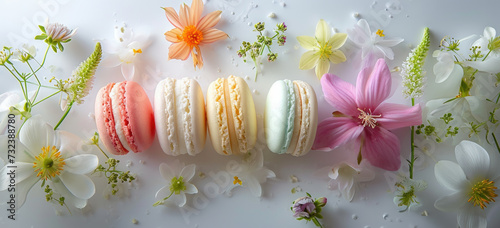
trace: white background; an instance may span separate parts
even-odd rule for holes
[[[498,5],[495,1],[359,0],[354,1],[284,0],[247,1],[243,0],[207,0],[204,14],[216,10],[223,10],[222,21],[215,27],[229,33],[230,39],[202,47],[205,68],[194,71],[191,57],[187,61],[167,60],[169,44],[162,35],[173,27],[167,20],[161,7],[174,7],[177,11],[182,0],[156,1],[109,1],[44,0],[38,1],[0,0],[0,45],[19,47],[23,43],[37,44],[39,58],[45,48],[41,42],[31,39],[39,32],[36,25],[44,22],[47,17],[53,22],[60,22],[71,28],[78,28],[78,33],[61,54],[49,54],[47,66],[54,65],[61,68],[57,75],[70,75],[71,71],[92,52],[96,40],[113,40],[113,28],[124,23],[137,33],[150,34],[151,45],[143,51],[138,78],[150,78],[141,82],[151,99],[157,81],[164,77],[192,77],[199,81],[205,94],[209,83],[220,77],[226,77],[231,74],[250,78],[247,82],[252,90],[257,112],[262,117],[267,91],[273,82],[280,79],[302,79],[314,87],[318,96],[320,121],[330,115],[332,110],[323,98],[320,84],[312,70],[302,71],[297,68],[303,50],[294,37],[301,35],[313,36],[318,19],[323,19],[340,32],[353,27],[357,20],[352,14],[358,13],[372,24],[372,30],[383,29],[387,37],[401,37],[406,40],[395,48],[395,60],[387,62],[390,67],[399,66],[409,53],[410,48],[418,44],[424,27],[429,27],[431,32],[431,54],[445,35],[461,38],[471,34],[482,34],[484,27],[489,25],[500,30],[500,23],[497,17]],[[46,203],[42,189],[35,185],[28,196],[27,202],[17,213],[15,223],[7,219],[6,203],[0,205],[0,227],[7,227],[314,227],[312,223],[307,224],[303,221],[295,221],[290,210],[291,202],[309,191],[314,197],[326,196],[329,201],[323,212],[324,218],[320,221],[327,227],[456,227],[456,214],[437,211],[432,204],[446,191],[435,181],[432,159],[423,170],[416,171],[416,177],[427,181],[430,187],[421,194],[422,207],[416,211],[400,213],[392,201],[393,195],[384,170],[376,170],[376,179],[360,187],[352,202],[348,202],[335,191],[327,189],[327,179],[314,175],[320,168],[338,163],[347,148],[326,152],[311,152],[306,156],[297,158],[286,155],[277,155],[265,150],[265,165],[276,173],[277,179],[263,184],[263,198],[256,198],[245,188],[236,188],[231,196],[206,197],[203,205],[195,205],[189,197],[185,214],[176,208],[152,207],[155,192],[165,184],[158,171],[159,164],[177,159],[187,164],[196,163],[197,170],[206,173],[224,170],[227,162],[237,158],[218,155],[208,141],[203,152],[195,157],[185,156],[173,157],[163,154],[156,138],[153,145],[148,151],[119,157],[123,164],[130,162],[130,170],[138,175],[138,182],[128,189],[125,185],[121,196],[107,199],[104,195],[106,184],[103,178],[93,177],[97,191],[84,210],[73,209],[70,216],[64,208]],[[265,21],[268,29],[284,20],[288,26],[286,46],[274,49],[280,54],[275,63],[264,62],[263,74],[254,82],[253,63],[245,63],[235,54],[242,41],[254,41],[256,34],[252,31],[254,23]],[[100,66],[97,72],[94,87],[84,104],[75,107],[60,129],[68,130],[84,138],[89,136],[97,129],[89,116],[93,111],[95,96],[99,88],[109,83],[123,80],[119,69]],[[356,57],[352,49],[346,51],[348,61],[331,67],[330,72],[353,84],[357,75]],[[59,98],[53,98],[36,111],[54,126],[62,114],[57,103]],[[441,93],[455,93],[440,89],[437,94],[432,69],[435,59],[429,57],[426,64],[429,86],[424,100],[436,97]],[[0,92],[18,89],[16,82],[5,70],[0,70]],[[435,159],[454,160],[453,149],[450,145],[440,145],[434,152]],[[403,157],[409,155],[409,129],[401,129],[394,132],[401,138]],[[395,86],[391,102],[410,104],[408,100],[402,99],[398,73],[393,75]],[[203,179],[196,176],[193,181],[203,195],[205,186],[214,180],[208,175]],[[498,216],[489,216],[488,227],[498,227],[500,223]],[[291,184],[289,175],[296,175],[301,182]],[[304,191],[292,195],[291,189],[298,186]],[[8,198],[4,191],[0,196],[0,202],[5,202]],[[43,73],[50,79],[51,73],[47,70]],[[267,17],[272,12],[276,14],[276,18]],[[258,132],[262,139],[262,124]],[[132,224],[132,219],[137,219],[139,224]],[[429,216],[420,215],[425,209]],[[497,209],[489,214],[499,214]]]

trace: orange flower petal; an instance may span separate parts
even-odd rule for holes
[[[215,11],[208,14],[202,18],[201,19],[198,23],[197,26],[200,31],[205,31],[203,30],[209,29],[216,25],[219,21],[220,20],[222,11]]]
[[[187,4],[183,4],[180,6],[179,15],[180,22],[182,25],[182,29],[187,26],[192,24],[189,24],[189,10],[190,12],[189,6],[185,5]]]
[[[200,50],[199,46],[195,46],[195,51],[191,52],[193,53],[193,60],[194,68],[196,69],[197,65],[199,70],[200,69],[203,67],[203,59],[201,53],[201,48]]]
[[[166,16],[170,23],[176,27],[177,28],[183,28],[182,24],[180,22],[179,17],[175,10],[171,7],[164,7],[166,8],[162,8],[165,10]]]
[[[201,15],[203,11],[204,6],[202,1],[200,0],[193,0],[191,5],[189,19],[189,25],[194,25],[196,26],[201,17]]]
[[[182,30],[178,28],[175,28],[171,30],[166,32],[165,35],[166,40],[175,43],[177,43],[182,41]]]
[[[216,29],[210,29],[203,33],[203,38],[204,38],[201,44],[206,44],[214,42],[220,40],[226,39],[228,36],[227,34],[220,30]]]
[[[189,56],[191,52],[192,49],[186,43],[182,42],[178,43],[175,43],[170,46],[168,56],[169,54],[169,60],[172,59],[186,60]]]

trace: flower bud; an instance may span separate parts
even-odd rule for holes
[[[316,199],[316,206],[320,207],[324,207],[327,203],[327,199],[326,197],[323,197]]]

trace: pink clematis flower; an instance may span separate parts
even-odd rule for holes
[[[397,136],[389,131],[393,129],[421,124],[422,120],[420,104],[411,107],[399,104],[384,103],[390,94],[391,74],[384,59],[379,59],[373,68],[367,67],[359,73],[355,87],[332,74],[326,74],[320,79],[325,98],[338,112],[334,112],[334,117],[327,118],[318,125],[317,136],[313,146],[314,150],[326,150],[333,149],[353,139],[360,144],[360,155],[365,158],[374,166],[391,171],[399,170],[400,164],[400,145]]]

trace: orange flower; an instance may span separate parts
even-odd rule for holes
[[[192,52],[194,67],[203,68],[203,60],[201,54],[201,50],[199,46],[228,38],[227,34],[220,30],[212,28],[214,26],[218,23],[221,17],[221,11],[215,11],[210,13],[203,17],[201,17],[203,10],[203,4],[202,0],[193,0],[190,8],[185,4],[181,4],[179,14],[171,7],[167,7],[163,8],[170,23],[175,26],[175,28],[165,33],[166,40],[167,40],[173,43],[169,48],[169,59],[175,59],[186,60]]]

